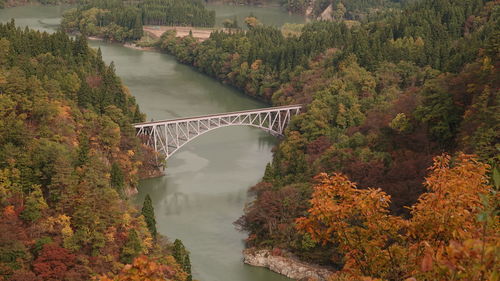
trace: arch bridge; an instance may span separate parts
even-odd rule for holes
[[[276,136],[281,136],[289,123],[292,116],[299,114],[303,105],[294,105],[290,106],[284,106],[224,113],[160,121],[133,124],[137,131],[137,136],[141,137],[147,146],[151,146],[156,151],[164,155],[167,159],[183,146],[195,138],[205,133],[219,128],[231,126],[253,126],[264,130]]]

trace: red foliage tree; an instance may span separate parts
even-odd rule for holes
[[[76,255],[72,254],[67,250],[54,243],[45,244],[38,257],[33,264],[33,269],[39,280],[66,280],[70,275],[72,280],[85,280],[85,273],[79,273],[79,267],[76,262]]]
[[[307,207],[302,204],[303,200],[301,193],[297,188],[290,186],[279,190],[267,190],[258,195],[259,199],[249,206],[245,216],[241,217],[236,223],[242,230],[252,230],[257,236],[254,238],[271,237],[277,240],[282,240],[290,237],[296,232],[293,226],[293,220],[306,210]]]

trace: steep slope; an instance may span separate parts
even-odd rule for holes
[[[137,275],[185,280],[189,277],[171,255],[171,246],[160,237],[154,239],[147,226],[143,216],[126,201],[126,195],[137,186],[139,168],[144,157],[131,123],[144,120],[137,105],[114,72],[113,65],[105,65],[98,52],[89,48],[84,37],[73,39],[60,32],[51,35],[17,27],[12,23],[0,25],[0,277],[7,280],[89,280],[92,276],[105,275],[114,278]],[[123,264],[133,264],[127,268]]]
[[[179,59],[228,84],[238,87],[248,94],[276,105],[301,103],[306,105],[306,112],[294,119],[283,140],[274,151],[274,159],[267,167],[263,182],[254,187],[257,197],[237,224],[249,233],[248,246],[289,249],[303,259],[342,268],[346,257],[337,253],[335,243],[322,244],[303,233],[298,233],[294,222],[308,211],[316,174],[341,172],[357,183],[358,188],[378,187],[391,196],[391,203],[388,207],[391,213],[406,218],[412,215],[409,210],[426,190],[424,183],[434,157],[444,152],[453,153],[460,151],[476,154],[482,162],[489,165],[498,174],[499,114],[499,6],[498,1],[467,0],[411,1],[403,10],[389,10],[359,25],[349,26],[342,22],[314,22],[303,27],[300,36],[285,37],[278,29],[257,25],[247,32],[213,33],[209,40],[198,44],[192,37],[176,38],[174,34],[164,34],[159,46]]]

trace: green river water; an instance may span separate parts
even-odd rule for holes
[[[250,200],[246,190],[261,179],[265,166],[271,159],[271,150],[277,140],[256,128],[244,127],[227,127],[210,132],[194,140],[185,146],[169,159],[165,177],[141,181],[138,194],[133,200],[140,205],[147,193],[152,197],[159,232],[172,239],[181,238],[191,253],[192,268],[195,279],[210,281],[279,281],[288,279],[265,269],[245,265],[242,261],[243,240],[247,234],[238,232],[232,223],[242,215],[244,207]],[[126,48],[118,44],[93,41],[92,46],[101,48],[104,60],[109,63],[114,61],[117,73],[136,98],[141,110],[151,119],[155,120],[199,115],[265,107],[263,103],[254,100],[184,65],[177,63],[173,57],[156,52],[147,52]],[[14,17],[18,25],[51,32],[57,28],[64,6],[27,6],[0,10],[0,21],[5,22]],[[209,5],[210,9],[216,10],[218,23],[235,15],[241,20],[252,12],[264,23],[279,26],[286,22],[302,23],[304,18],[290,15],[276,6],[264,8],[236,6]]]

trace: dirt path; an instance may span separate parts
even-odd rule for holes
[[[144,26],[143,28],[145,32],[146,32],[155,38],[159,38],[163,33],[169,30],[177,30],[177,37],[183,37],[189,35],[189,32],[192,31],[193,37],[200,41],[204,41],[209,38],[210,34],[217,29],[213,28],[186,27],[174,26]]]

